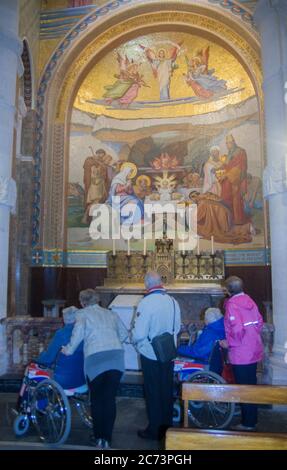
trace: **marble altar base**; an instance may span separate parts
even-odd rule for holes
[[[187,324],[200,321],[202,320],[203,313],[207,307],[216,307],[220,305],[224,297],[224,292],[220,283],[186,283],[188,282],[181,283],[178,282],[165,285],[167,292],[173,296],[179,303],[181,310],[182,323]],[[121,283],[114,283],[105,281],[105,285],[96,288],[97,292],[100,294],[102,306],[107,307],[118,294],[128,294],[141,295],[145,294],[145,289],[142,283],[131,283],[127,284]]]

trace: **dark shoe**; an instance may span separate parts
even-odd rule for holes
[[[102,448],[102,439],[96,439],[92,434],[90,437],[90,446],[94,447],[99,450],[102,450],[103,446]]]
[[[256,426],[252,427],[243,425],[244,424],[239,424],[234,426],[230,429],[234,431],[238,431],[255,432],[256,430]]]
[[[104,450],[111,449],[110,445],[108,441],[104,439],[102,439],[101,442],[102,446],[102,450]]]
[[[138,430],[137,434],[138,436],[139,437],[143,439],[154,440],[158,440],[160,439],[156,436],[152,434],[146,430]]]

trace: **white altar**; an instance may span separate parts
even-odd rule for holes
[[[120,318],[128,330],[130,330],[136,311],[138,305],[140,301],[143,297],[143,295],[129,294],[131,295],[124,294],[122,295],[117,295],[108,307],[108,308],[117,313]],[[126,370],[141,370],[139,356],[132,344],[128,344],[124,343],[125,357],[125,366]]]

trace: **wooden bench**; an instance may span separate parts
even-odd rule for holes
[[[240,403],[249,403],[269,405],[287,405],[287,387],[281,386],[256,385],[198,384],[192,384],[184,383],[182,387],[182,399],[184,403],[184,428],[169,428],[166,435],[166,449],[185,450],[228,450],[237,449],[258,450],[262,449],[271,450],[287,450],[287,433],[267,433],[213,430],[203,430],[188,428],[188,404],[189,400],[196,401],[229,402]]]

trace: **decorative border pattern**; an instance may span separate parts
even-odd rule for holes
[[[65,252],[57,249],[51,250],[33,250],[32,257],[32,266],[74,267],[83,267],[104,268],[108,268],[108,251],[69,250]],[[264,266],[270,264],[270,250],[267,248],[257,248],[259,249],[241,250],[225,250],[225,266]]]
[[[24,101],[26,106],[28,110],[32,108],[32,80],[31,69],[30,58],[29,54],[28,47],[26,40],[24,38],[23,45],[23,50],[21,58],[23,63],[24,69],[23,79],[24,81]]]
[[[64,37],[78,22],[80,18],[82,18],[90,12],[95,9],[96,5],[92,4],[86,6],[70,8],[47,10],[42,11],[40,15],[40,39],[51,39]],[[244,22],[248,23],[253,27],[255,27],[252,13],[251,13],[250,9],[243,5],[240,5],[232,0],[208,0],[208,2],[212,4],[228,10],[233,14],[240,17]],[[141,2],[144,3],[144,0]]]
[[[225,250],[225,265],[228,266],[259,266],[266,265],[270,264],[270,250],[267,248],[257,248],[259,249],[241,250]]]
[[[43,266],[50,267],[82,267],[103,268],[107,268],[108,251],[87,251],[83,250],[77,251],[70,250],[66,252],[55,249],[51,250],[33,250],[32,255],[32,266],[34,267],[38,266],[39,267]]]
[[[210,3],[218,5],[223,8],[229,10],[234,14],[241,17],[242,20],[250,24],[254,27],[255,27],[253,16],[250,12],[248,8],[247,8],[243,5],[239,5],[232,0],[208,0],[209,2]]]

